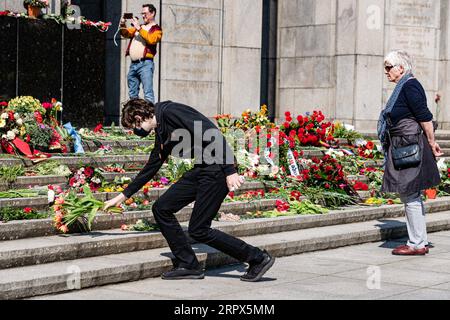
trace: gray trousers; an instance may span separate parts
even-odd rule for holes
[[[413,248],[417,249],[421,249],[428,245],[427,231],[426,228],[425,214],[426,214],[421,192],[410,194],[404,194],[400,195],[402,201],[405,205],[407,227],[409,238],[407,245]]]

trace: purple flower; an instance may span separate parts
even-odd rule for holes
[[[41,129],[45,129],[47,127],[43,124],[39,124],[39,126]]]
[[[160,182],[164,185],[168,185],[169,183],[169,179],[165,177],[162,177],[160,180]]]

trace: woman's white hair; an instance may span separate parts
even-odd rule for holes
[[[406,73],[412,73],[413,71],[413,62],[411,56],[405,51],[399,50],[398,50],[388,53],[384,60],[385,64],[389,64],[395,67],[398,66],[402,66],[404,69]]]

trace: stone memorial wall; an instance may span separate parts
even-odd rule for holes
[[[285,111],[303,113],[319,108],[332,118],[354,124],[359,129],[374,130],[380,110],[394,88],[386,79],[383,68],[383,57],[392,49],[405,49],[414,56],[415,73],[425,88],[429,106],[444,128],[450,129],[450,110],[444,107],[450,103],[450,53],[448,47],[450,40],[450,0],[279,0],[277,18],[278,32],[277,39],[276,106],[276,117],[282,117]],[[172,100],[191,105],[211,117],[219,113],[230,113],[237,116],[246,108],[257,109],[260,103],[261,88],[263,0],[159,0],[153,2],[158,9],[157,19],[165,33],[155,63],[155,91],[157,100]],[[128,41],[122,38],[120,50],[112,51],[112,35],[110,31],[107,36],[106,57],[114,61],[115,69],[107,65],[107,87],[118,93],[116,98],[107,101],[107,113],[117,118],[119,114],[119,103],[128,100],[127,75],[131,61],[124,56]],[[113,11],[105,5],[105,17],[117,23],[120,13],[132,12],[139,16],[142,4],[153,1],[141,0],[110,0],[118,4]],[[0,9],[23,10],[20,0],[0,0]],[[5,70],[0,77],[6,88],[17,80],[14,70]],[[0,57],[2,63],[20,58],[8,53]],[[442,95],[438,106],[435,102],[436,94]],[[15,43],[8,43],[7,47],[14,51]],[[58,12],[58,7],[52,7],[50,12]],[[19,78],[27,76],[19,72]],[[118,79],[112,84],[111,78]]]
[[[322,109],[332,117],[355,125],[359,129],[374,129],[381,109],[385,104],[394,87],[386,79],[383,68],[383,57],[392,50],[401,49],[408,51],[414,58],[415,74],[426,90],[429,107],[441,123],[442,128],[450,128],[450,112],[444,108],[450,101],[448,53],[449,30],[449,0],[442,0],[281,0],[279,4],[280,21],[279,26],[279,91],[277,105],[279,116],[287,109],[303,112],[318,108]],[[434,99],[438,93],[442,96],[438,109]],[[316,81],[318,72],[322,81]]]
[[[196,0],[192,1],[182,0],[163,0],[161,8],[156,0],[154,3],[158,10],[157,21],[162,26],[164,35],[155,63],[156,67],[155,78],[155,92],[158,100],[172,100],[191,105],[210,117],[223,112],[238,115],[246,108],[259,108],[260,88],[261,48],[262,0]],[[121,100],[126,101],[128,94],[126,78],[129,67],[129,58],[125,58],[126,40],[122,40],[122,85]],[[129,1],[122,2],[123,12],[140,12],[142,5],[148,1]]]

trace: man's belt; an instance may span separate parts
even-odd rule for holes
[[[140,58],[142,59],[135,60],[133,61],[132,59],[132,63],[138,63],[143,62],[149,60],[153,61],[153,58]]]

